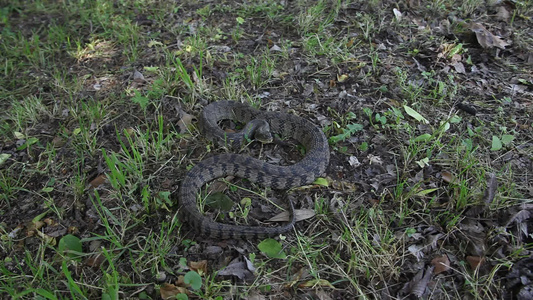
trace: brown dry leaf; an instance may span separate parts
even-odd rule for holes
[[[431,262],[431,266],[432,264],[435,268],[433,273],[436,275],[444,272],[450,269],[450,262],[448,257],[445,253],[444,255],[435,257]]]
[[[86,265],[95,269],[98,269],[105,260],[105,256],[101,253],[95,253],[88,257],[87,258],[84,263]]]
[[[202,276],[207,273],[207,260],[202,260],[198,262],[191,261],[190,263],[189,261],[189,266],[191,269],[191,270],[195,271],[201,276]]]
[[[195,118],[194,116],[186,113],[183,113],[182,117],[181,118],[177,123],[179,128],[180,128],[180,133],[184,133],[188,132],[190,127],[192,123]]]
[[[488,49],[489,48],[497,47],[501,49],[505,49],[506,45],[507,46],[511,44],[504,41],[498,36],[493,35],[492,33],[487,30],[484,26],[479,23],[471,23],[470,28],[476,35],[477,40],[480,45],[484,48]]]
[[[187,289],[181,287],[177,287],[173,284],[163,283],[160,288],[160,292],[162,299],[175,299],[177,295],[183,293],[187,294],[188,293]]]
[[[227,184],[223,181],[217,180],[209,185],[207,189],[207,193],[210,194],[220,192],[224,192],[228,188]],[[233,180],[234,177],[233,176],[229,176],[225,178],[226,181],[230,181]]]
[[[447,171],[443,171],[442,173],[441,171],[441,176],[444,181],[448,183],[454,184],[458,184],[458,179],[451,173]]]
[[[44,222],[49,226],[54,226],[58,223],[52,218],[46,218],[42,221]]]
[[[89,184],[92,188],[95,188],[103,184],[107,181],[107,176],[104,174],[100,174],[92,180]]]
[[[345,44],[347,48],[349,48],[353,46],[355,39],[351,38],[353,39],[351,39]]]
[[[476,256],[467,256],[466,259],[469,264],[473,270],[474,270],[484,264],[485,260],[485,258],[484,257]]]

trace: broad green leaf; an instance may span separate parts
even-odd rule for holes
[[[20,132],[16,131],[12,134],[14,134],[15,138],[20,139],[24,139],[25,137],[25,135]]]
[[[508,145],[509,144],[513,141],[515,137],[512,135],[505,134],[503,135],[502,136],[501,141],[504,145]]]
[[[418,142],[423,141],[429,141],[433,135],[425,133],[427,134],[423,134],[415,138],[414,141]]]
[[[492,139],[492,145],[491,150],[493,151],[497,151],[501,149],[502,147],[502,143],[500,139],[496,136],[493,136]]]
[[[11,154],[3,153],[2,153],[0,155],[0,165],[1,165],[5,162],[11,157]]]
[[[225,211],[230,211],[233,206],[234,202],[228,196],[221,192],[216,192],[209,195],[205,198],[205,205],[209,206],[210,208],[219,209]]]
[[[196,272],[194,271],[190,271],[186,273],[184,277],[184,281],[186,284],[190,284],[191,286],[194,290],[198,290],[201,288],[202,284],[202,279],[200,275]]]
[[[58,251],[62,253],[68,250],[69,251],[73,251],[75,252],[82,253],[82,247],[81,240],[77,237],[73,235],[69,234],[61,238],[58,245]],[[74,257],[79,256],[77,255],[79,254],[71,252],[67,254],[71,257]]]
[[[55,189],[52,187],[45,187],[41,190],[44,192],[48,193],[53,191]]]
[[[277,258],[284,259],[288,256],[282,250],[282,244],[277,241],[273,239],[269,238],[262,241],[258,246],[259,250],[260,250],[269,257],[273,258]]]
[[[427,119],[423,117],[423,116],[413,109],[406,105],[403,106],[406,113],[418,121],[427,124],[429,123]]]
[[[453,124],[455,123],[459,123],[462,119],[461,117],[457,115],[453,115],[450,119],[449,122]]]
[[[316,178],[316,180],[312,183],[315,184],[320,185],[328,187],[329,185],[329,183],[327,179],[326,178],[318,177],[320,178]]]

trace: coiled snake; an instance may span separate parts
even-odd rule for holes
[[[202,236],[222,239],[235,238],[259,238],[275,236],[290,230],[294,224],[294,216],[291,203],[291,221],[286,225],[275,227],[267,227],[223,224],[214,221],[201,214],[197,207],[196,197],[202,186],[212,180],[230,175],[248,179],[253,182],[276,189],[286,189],[311,183],[324,172],[329,162],[330,153],[327,140],[322,130],[309,121],[294,115],[276,112],[266,112],[255,109],[247,105],[232,101],[219,101],[206,106],[199,117],[200,128],[206,136],[217,144],[224,146],[230,145],[240,147],[247,137],[242,133],[227,133],[219,127],[218,122],[225,119],[237,120],[243,123],[248,123],[253,120],[264,120],[269,124],[271,133],[286,137],[292,138],[302,144],[306,151],[305,157],[297,163],[287,166],[272,165],[246,155],[238,154],[223,154],[212,156],[199,162],[188,172],[182,181],[179,193],[181,217]]]

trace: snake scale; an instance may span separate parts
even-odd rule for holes
[[[273,165],[243,154],[221,154],[209,157],[199,162],[187,173],[182,181],[178,197],[179,197],[181,217],[186,222],[202,236],[221,239],[238,238],[260,238],[276,236],[291,229],[294,224],[294,215],[291,203],[291,220],[288,224],[276,227],[268,227],[224,224],[216,222],[205,216],[198,210],[196,198],[202,186],[212,180],[230,175],[246,179],[274,189],[286,189],[311,183],[324,172],[329,162],[330,154],[327,140],[322,130],[309,121],[294,115],[285,113],[260,111],[248,105],[233,101],[218,101],[205,106],[199,118],[200,128],[205,136],[216,144],[224,146],[240,147],[246,141],[242,133],[227,133],[218,126],[219,121],[228,119],[248,123],[253,120],[265,120],[270,126],[271,133],[279,135],[285,138],[292,138],[299,142],[306,149],[306,154],[303,159],[292,165],[285,166]]]

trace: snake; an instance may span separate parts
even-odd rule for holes
[[[287,224],[271,227],[266,226],[238,225],[217,222],[201,213],[197,205],[197,196],[204,185],[213,180],[229,176],[244,178],[263,186],[278,190],[288,189],[312,183],[315,179],[324,173],[329,163],[330,154],[328,142],[323,131],[310,121],[293,114],[259,110],[247,104],[229,100],[221,100],[207,104],[199,115],[198,122],[201,133],[216,145],[232,149],[241,147],[252,139],[265,140],[270,140],[272,136],[294,139],[304,147],[305,155],[301,160],[291,165],[276,165],[268,163],[245,154],[231,153],[218,154],[205,158],[199,162],[187,172],[182,180],[178,195],[180,217],[201,236],[209,238],[226,239],[254,239],[278,236],[291,230],[294,225],[294,208],[289,200],[291,217]],[[227,132],[220,127],[218,123],[224,120],[231,120],[245,124],[244,129],[238,132]]]

